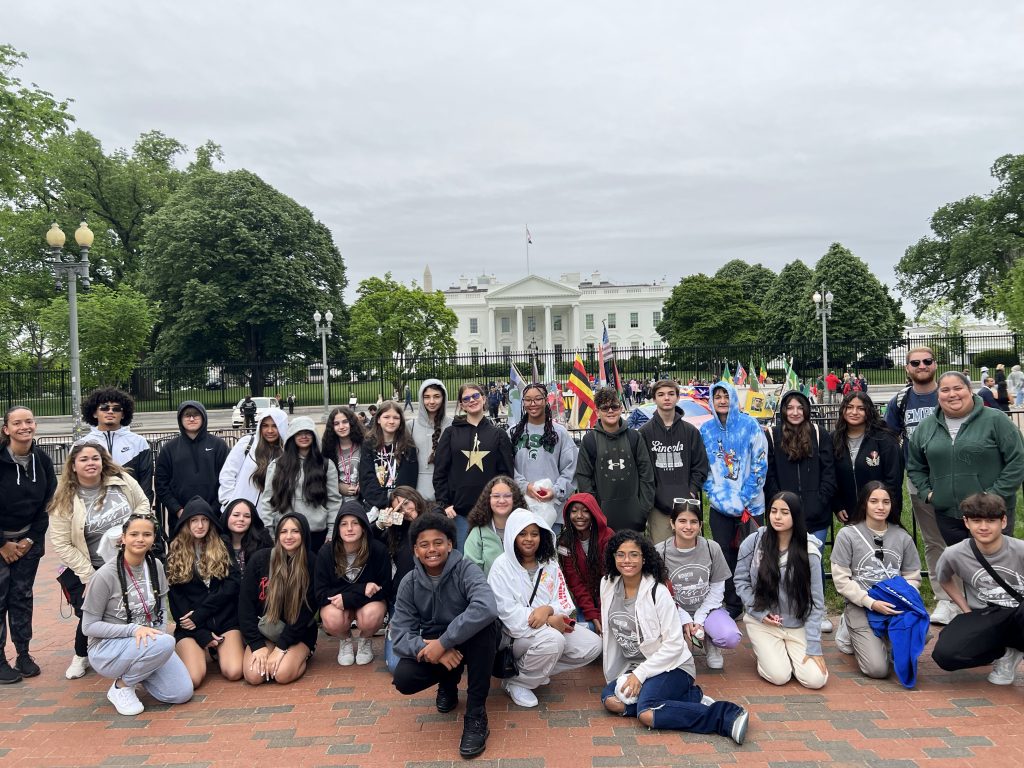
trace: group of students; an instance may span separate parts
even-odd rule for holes
[[[507,432],[486,419],[484,388],[468,383],[458,389],[459,416],[447,416],[447,390],[432,379],[420,388],[419,413],[407,424],[397,403],[384,402],[367,430],[347,407],[332,411],[321,441],[311,420],[272,409],[230,451],[206,431],[206,411],[196,402],[179,408],[180,435],[161,450],[153,483],[165,520],[153,515],[147,480],[148,443],[130,433],[132,398],[116,389],[93,393],[85,407],[94,432],[72,447],[58,483],[48,458],[33,442],[35,423],[28,408],[12,408],[5,417],[0,462],[3,499],[4,574],[13,588],[1,595],[18,656],[0,675],[18,679],[40,672],[29,654],[32,584],[48,520],[52,546],[66,568],[60,580],[79,619],[68,678],[82,677],[90,666],[113,681],[107,697],[124,715],[142,712],[136,685],[165,702],[188,701],[213,659],[225,679],[286,684],[301,677],[316,647],[319,627],[339,638],[338,664],[367,664],[374,660],[371,639],[388,624],[384,655],[398,691],[411,694],[437,684],[437,710],[455,709],[459,678],[468,673],[468,698],[460,753],[471,758],[486,748],[486,697],[493,671],[501,671],[505,693],[519,706],[537,706],[536,690],[556,675],[604,657],[604,708],[656,727],[723,734],[742,744],[749,716],[740,706],[707,698],[696,684],[695,648],[710,669],[724,667],[723,651],[741,642],[740,617],[764,679],[780,686],[792,678],[812,689],[827,684],[820,634],[829,628],[824,608],[822,551],[833,513],[845,525],[834,537],[830,570],[846,603],[836,641],[869,677],[885,677],[893,666],[903,683],[912,682],[928,621],[919,597],[920,565],[913,540],[900,525],[904,455],[869,397],[857,391],[845,396],[833,434],[811,423],[808,398],[793,391],[781,400],[779,424],[766,432],[739,408],[735,390],[723,381],[712,386],[713,418],[697,429],[681,418],[675,382],[655,382],[656,414],[638,431],[627,428],[614,389],[594,393],[600,421],[579,446],[552,417],[543,385],[525,387],[522,420]],[[1000,616],[1002,635],[968,652],[943,637],[973,637],[978,608],[1000,590],[1010,605],[1015,597],[968,569],[967,543],[949,549],[934,573],[962,612],[936,644],[935,658],[946,669],[996,662],[990,681],[1010,680],[1023,648],[1013,611]],[[995,540],[1003,497],[989,493],[963,500],[963,524],[985,554],[1024,573],[1015,539]],[[166,635],[165,596],[176,628]],[[712,537],[704,538],[704,494]],[[967,598],[959,597],[955,576],[963,577]]]

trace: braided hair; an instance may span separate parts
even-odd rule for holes
[[[146,552],[144,562],[148,583],[155,600],[153,607],[152,618],[153,622],[151,626],[159,627],[164,625],[164,613],[163,602],[160,598],[159,591],[159,579],[156,559],[151,549]],[[121,589],[127,624],[135,623],[129,599],[126,575],[129,566],[125,563],[124,552],[125,547],[123,541],[118,548],[116,560],[116,569]],[[151,523],[156,534],[156,518],[149,514],[130,514],[122,526],[122,534],[126,533],[131,523],[136,520],[143,520]],[[144,601],[144,597],[139,594],[140,600]]]
[[[446,417],[446,412],[447,398],[443,387],[437,384],[431,384],[424,387],[420,395],[422,401],[422,394],[432,389],[440,393],[442,397],[441,405],[433,415],[433,430],[431,440],[431,453],[426,463],[433,464],[438,444],[443,428],[443,424]]]
[[[595,605],[599,605],[600,580],[603,573],[604,554],[601,550],[599,544],[599,530],[593,514],[588,508],[591,519],[589,542],[585,555],[585,572],[581,571],[575,553],[576,544],[579,540],[578,534],[574,526],[567,520],[560,530],[557,541],[557,546],[566,550],[570,553],[560,557],[563,572],[568,566],[572,568],[584,581],[588,593],[594,601]],[[576,504],[587,507],[579,501],[570,503],[570,507]]]
[[[528,385],[523,389],[522,396],[525,400],[526,393],[533,389],[539,389],[545,398],[544,411],[544,431],[539,444],[549,453],[553,452],[559,438],[555,431],[552,419],[552,411],[550,405],[547,401],[547,389],[543,384],[535,382]],[[513,427],[510,436],[513,447],[518,451],[519,443],[525,433],[529,418],[524,406],[520,421]]]

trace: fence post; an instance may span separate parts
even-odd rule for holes
[[[385,369],[384,358],[382,354],[379,361],[379,370],[380,396],[381,400],[389,399],[385,397],[385,381],[384,383]]]
[[[64,369],[59,369],[60,389],[61,396],[60,394],[61,411],[60,415],[70,413],[70,407],[66,404],[67,392],[67,388],[65,380],[65,373]]]

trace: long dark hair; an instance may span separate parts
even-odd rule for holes
[[[252,452],[256,467],[251,474],[250,478],[261,493],[265,490],[265,483],[267,471],[271,462],[281,457],[286,436],[280,433],[278,428],[278,439],[276,443],[271,444],[264,440],[261,433],[263,422],[269,418],[277,427],[277,423],[269,413],[261,419],[257,427],[258,435],[253,437],[255,441],[255,448]]]
[[[240,544],[241,558],[240,567],[244,568],[244,563],[248,561],[255,552],[259,550],[272,547],[274,542],[270,534],[263,525],[254,504],[246,499],[240,498],[232,501],[228,504],[223,515],[223,527],[226,543],[230,549],[233,545],[230,531],[227,525],[231,512],[237,505],[242,504],[246,505],[250,513],[250,526],[243,535]]]
[[[605,578],[611,580],[619,576],[615,563],[615,553],[623,543],[629,541],[638,545],[641,551],[642,559],[641,575],[649,575],[658,582],[664,584],[668,582],[669,578],[664,562],[654,545],[647,537],[632,530],[627,529],[618,532],[610,539],[604,552],[605,572]]]
[[[547,400],[547,390],[544,385],[536,382],[526,385],[522,393],[522,398],[525,399],[527,393],[532,389],[540,390],[545,399],[544,406],[544,430],[539,444],[548,452],[553,452],[558,440],[558,436],[553,425],[551,408]],[[529,418],[524,405],[520,421],[513,428],[510,435],[513,451],[517,450],[517,445],[524,435]]]
[[[792,492],[782,491],[772,497],[768,510],[777,500],[787,504],[793,522],[785,580],[781,578],[779,541],[777,533],[768,520],[759,542],[760,555],[754,599],[754,608],[759,611],[769,610],[779,605],[779,595],[784,591],[795,617],[802,619],[808,615],[812,606],[810,560],[808,549],[808,534],[799,497]]]
[[[442,385],[435,383],[423,387],[420,393],[420,408],[423,409],[422,400],[422,395],[428,390],[433,389],[439,392],[442,396],[442,401],[440,406],[437,411],[433,416],[433,430],[431,440],[431,452],[427,461],[428,465],[433,463],[437,447],[443,428],[443,424],[446,417],[447,395],[445,390]]]
[[[885,490],[890,499],[891,507],[886,520],[887,524],[902,527],[902,523],[900,519],[900,512],[895,502],[894,491],[880,481],[869,481],[861,487],[856,508],[849,513],[849,524],[854,525],[866,520],[868,499],[875,490]]]
[[[493,518],[493,514],[490,502],[490,495],[494,486],[498,484],[505,484],[510,488],[512,495],[512,510],[528,508],[526,501],[516,482],[510,477],[503,475],[498,475],[489,481],[484,487],[474,506],[467,515],[467,522],[470,529],[490,524]]]
[[[428,512],[428,504],[422,495],[413,487],[401,485],[394,488],[391,493],[391,499],[399,498],[413,502],[416,508],[417,519]],[[385,535],[389,551],[393,559],[397,551],[402,547],[405,540],[405,530],[409,527],[392,525],[385,529]]]
[[[365,437],[361,421],[355,412],[343,405],[332,410],[327,419],[322,439],[322,452],[325,457],[337,463],[339,454],[339,444],[340,438],[334,433],[334,421],[339,415],[347,419],[350,426],[349,437],[355,447],[359,448],[362,444]]]
[[[392,445],[396,460],[400,462],[409,448],[414,445],[412,438],[406,426],[401,407],[394,400],[385,400],[380,406],[373,418],[366,436],[367,444],[378,450],[385,446],[384,434],[379,424],[379,417],[387,411],[392,410],[399,415],[398,429],[395,433]]]
[[[160,597],[158,571],[155,557],[151,548],[146,552],[143,564],[145,567],[150,590],[155,600],[152,614],[154,627],[161,627],[164,623],[164,602]],[[116,569],[122,594],[122,598],[126,617],[126,624],[131,624],[137,622],[131,611],[126,578],[127,566],[124,556],[124,546],[123,541],[118,550],[116,561]],[[122,534],[126,533],[132,522],[139,520],[150,522],[154,529],[154,545],[156,540],[157,528],[157,522],[155,516],[148,514],[138,514],[132,513],[125,521],[122,526]],[[139,598],[144,602],[144,598],[140,593]]]
[[[271,507],[280,514],[291,511],[293,498],[297,489],[297,482],[300,471],[303,475],[302,497],[308,503],[314,506],[322,506],[327,502],[326,464],[314,432],[312,443],[305,461],[301,459],[298,447],[293,436],[286,440],[283,454],[277,459],[272,484]]]
[[[576,556],[575,546],[579,539],[576,529],[570,522],[566,522],[560,530],[557,541],[557,545],[568,550],[569,554],[559,558],[564,572],[569,566],[584,580],[588,593],[597,605],[599,601],[599,584],[601,576],[604,572],[602,568],[604,553],[600,551],[598,526],[590,509],[580,501],[571,502],[570,507],[574,504],[579,504],[585,508],[591,517],[591,523],[588,544],[585,554],[585,572],[581,572]]]
[[[811,414],[806,400],[797,393],[791,393],[782,399],[779,409],[781,418],[780,422],[781,448],[790,461],[796,462],[810,457],[813,453],[811,435],[813,429],[810,419]],[[800,424],[792,426],[785,413],[785,409],[789,402],[795,399],[800,403],[804,418]]]
[[[847,407],[856,399],[865,408],[865,437],[879,433],[888,433],[895,436],[881,417],[874,402],[868,394],[862,391],[852,391],[843,397],[839,409],[833,433],[833,447],[836,458],[842,458],[848,454],[847,440],[848,426],[844,416]]]

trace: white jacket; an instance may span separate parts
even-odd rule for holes
[[[649,678],[676,668],[685,668],[692,659],[692,655],[687,645],[673,597],[666,586],[658,583],[646,573],[642,577],[636,598],[635,607],[637,624],[640,635],[640,651],[646,659],[631,672],[643,683]],[[629,664],[613,634],[609,620],[609,611],[616,589],[621,589],[621,576],[602,578],[600,591],[603,634],[603,668],[606,681],[615,680],[628,669]]]
[[[258,428],[254,434],[239,440],[232,448],[220,472],[218,495],[222,511],[226,509],[230,502],[239,499],[246,499],[257,507],[260,496],[260,489],[252,482],[252,475],[256,468],[255,453],[262,434]],[[266,416],[270,416],[274,421],[280,434],[279,442],[283,446],[288,430],[288,417],[285,411],[279,408],[271,408],[257,415],[256,425],[260,425]]]
[[[541,630],[529,627],[528,618],[533,609],[547,605],[557,614],[572,615],[575,608],[563,574],[555,557],[541,564],[540,578],[534,600],[529,602],[537,576],[531,577],[515,555],[515,537],[530,524],[537,524],[543,536],[549,536],[554,546],[554,534],[542,519],[525,509],[518,509],[509,514],[504,531],[504,553],[495,558],[488,575],[488,582],[495,596],[500,620],[513,638],[530,637]]]

